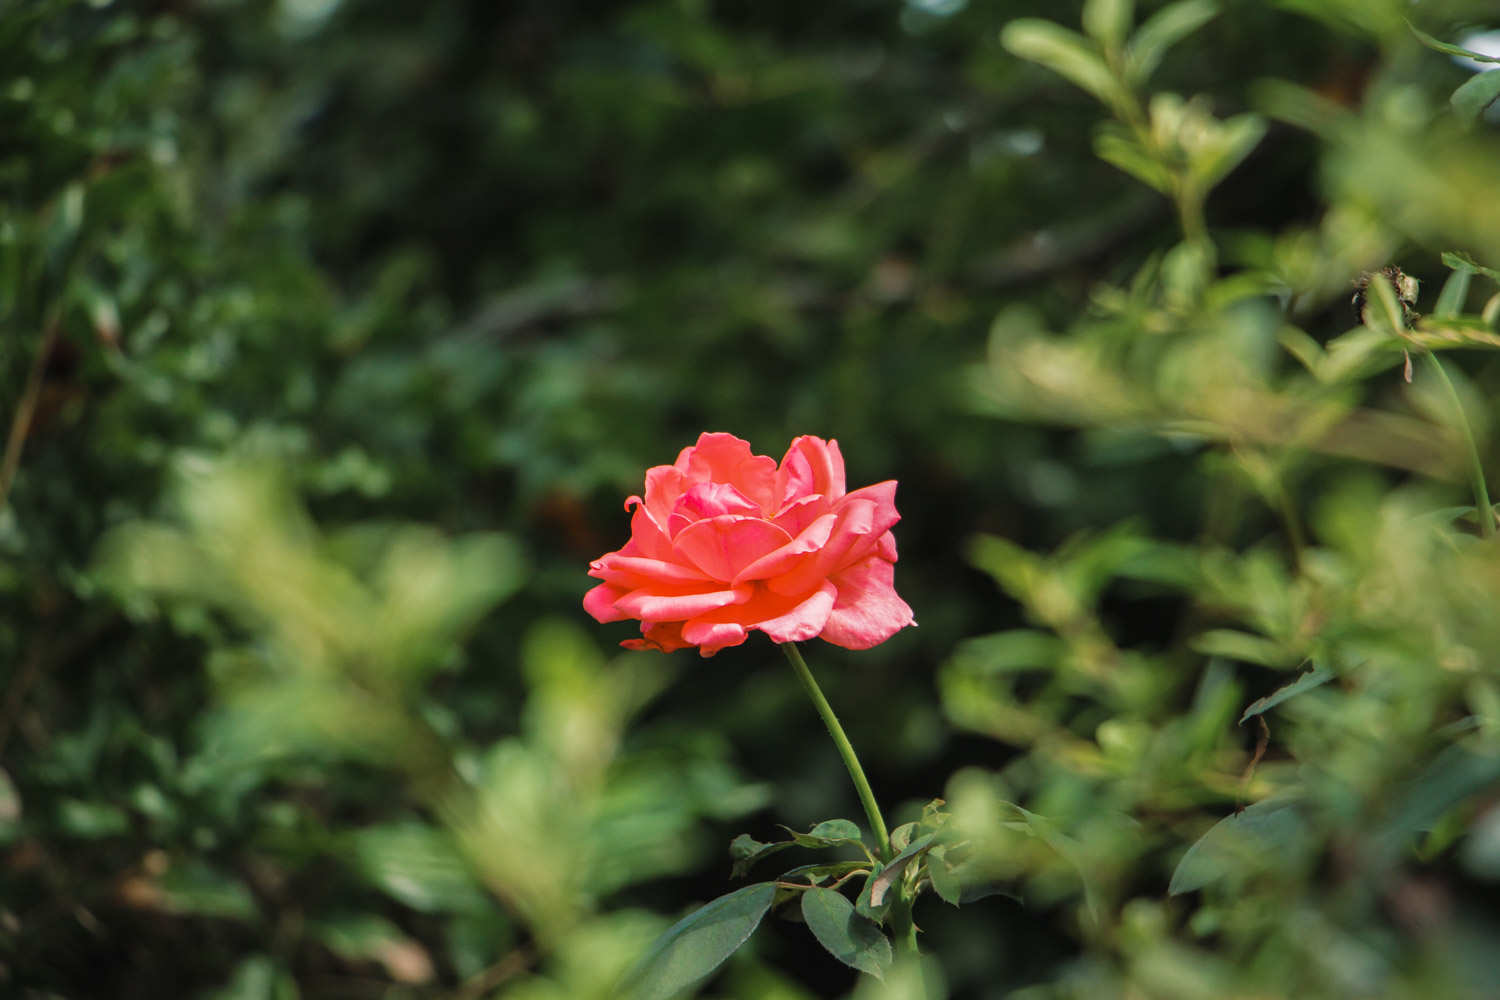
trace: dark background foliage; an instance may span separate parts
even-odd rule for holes
[[[1080,4],[847,1],[829,4],[637,0],[615,3],[166,0],[157,3],[36,1],[0,6],[0,389],[18,467],[0,509],[0,989],[30,996],[368,996],[587,995],[548,959],[566,952],[505,900],[474,904],[460,875],[405,895],[353,839],[356,831],[434,819],[411,765],[310,740],[283,754],[219,754],[216,740],[278,740],[277,721],[249,729],[220,701],[242,655],[276,660],[265,608],[244,595],[218,602],[207,569],[180,602],[120,590],[99,548],[113,529],[144,519],[182,519],[175,476],[228,454],[271,466],[321,526],[418,522],[450,535],[503,532],[517,564],[480,587],[503,604],[439,631],[407,705],[465,767],[526,727],[549,667],[524,666],[539,621],[597,657],[633,626],[593,626],[580,610],[587,561],[625,540],[621,499],[704,429],[733,431],[774,456],[802,432],[840,440],[853,484],[900,480],[899,586],[922,625],[865,654],[812,643],[807,650],[887,803],[907,819],[962,767],[1003,768],[1025,747],[954,723],[938,698],[939,669],[962,639],[1018,627],[1024,612],[971,563],[970,539],[987,532],[1037,551],[1125,521],[1165,543],[1200,540],[1224,485],[1199,447],[1066,429],[986,412],[968,378],[999,312],[1023,304],[1056,329],[1088,313],[1099,283],[1127,286],[1145,261],[1179,242],[1171,203],[1092,155],[1098,103],[1001,46],[1001,27],[1025,15],[1077,26]],[[729,887],[726,841],[859,812],[834,753],[771,645],[754,641],[709,660],[675,654],[660,695],[622,729],[621,767],[656,776],[683,818],[610,880],[577,912],[674,914]],[[1466,76],[1439,54],[1347,24],[1341,4],[1235,2],[1165,59],[1152,88],[1204,95],[1221,119],[1260,105],[1258,80],[1293,81],[1350,110],[1392,73],[1439,101]],[[997,996],[1089,966],[1068,899],[993,900],[917,914],[957,996]],[[1279,122],[1209,201],[1208,222],[1229,247],[1250,247],[1356,197],[1320,172],[1327,139]],[[855,982],[797,927],[774,922],[721,990],[744,996],[841,995]],[[1178,649],[1191,593],[1130,583],[1100,587],[1098,612],[1120,647]],[[1277,534],[1277,511],[1245,504],[1219,540],[1243,546]],[[1351,325],[1342,292],[1311,303],[1297,321],[1321,341]],[[1397,225],[1418,276],[1439,280],[1440,236]],[[1191,711],[1202,659],[1174,657],[1169,710]],[[1170,869],[1156,859],[1121,891],[1162,894]],[[1334,474],[1320,467],[1291,486],[1309,501]],[[1246,668],[1245,702],[1281,683]],[[274,515],[260,512],[246,537],[275,537]],[[1223,740],[1243,755],[1255,738],[1242,728]],[[193,521],[211,549],[212,515]],[[1481,390],[1496,371],[1475,360]]]

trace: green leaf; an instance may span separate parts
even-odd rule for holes
[[[1239,720],[1240,724],[1255,716],[1260,715],[1287,700],[1324,684],[1335,676],[1332,671],[1317,665],[1313,670],[1301,675],[1298,679],[1270,694],[1253,702],[1247,707]]]
[[[257,955],[246,959],[237,966],[226,985],[219,989],[204,995],[207,1000],[296,1000],[299,995],[294,978],[284,968],[266,956]]]
[[[258,913],[252,894],[241,881],[216,870],[200,860],[185,860],[171,865],[158,881],[162,910],[182,915],[249,920]]]
[[[812,888],[802,894],[801,910],[807,925],[822,946],[834,957],[845,964],[880,979],[893,960],[891,944],[875,922],[859,914],[845,896],[831,889]]]
[[[946,848],[940,845],[935,847],[927,855],[927,873],[934,892],[945,901],[955,906],[959,906],[962,896],[962,884],[946,861]]]
[[[1473,271],[1467,268],[1455,269],[1446,281],[1440,294],[1434,310],[1434,316],[1438,318],[1450,318],[1458,315],[1467,299]]]
[[[1122,44],[1134,19],[1134,0],[1086,0],[1081,17],[1082,26],[1087,34],[1096,40],[1108,51],[1116,49]]]
[[[1500,336],[1482,320],[1465,317],[1450,317],[1438,319],[1421,319],[1417,326],[1405,332],[1405,339],[1413,345],[1431,350],[1480,347],[1500,348]]]
[[[1191,892],[1232,873],[1271,867],[1288,851],[1304,839],[1308,829],[1297,805],[1284,799],[1258,802],[1218,822],[1187,850],[1174,871],[1168,887],[1169,896]]]
[[[800,845],[824,847],[850,841],[859,842],[862,836],[860,829],[854,822],[844,819],[832,819],[819,822],[806,834],[793,834]]]
[[[891,831],[889,838],[892,849],[899,852],[908,846],[917,828],[917,823],[909,822],[900,825]]]
[[[475,912],[489,907],[489,900],[478,888],[469,868],[445,832],[416,822],[404,822],[364,828],[353,835],[352,860],[369,880],[394,898],[421,912]]]
[[[1210,187],[1218,183],[1245,159],[1264,136],[1267,126],[1264,118],[1252,113],[1244,113],[1224,121],[1211,151],[1195,158],[1192,167],[1195,174],[1202,178],[1205,186]]]
[[[1423,32],[1407,22],[1409,29],[1423,44],[1430,48],[1448,55],[1488,63],[1500,63],[1500,57],[1486,55],[1455,45],[1443,42]]]
[[[1023,18],[1008,23],[1001,33],[1001,41],[1005,48],[1017,56],[1045,66],[1091,94],[1112,108],[1122,107],[1129,103],[1129,95],[1111,73],[1096,49],[1082,36],[1050,21],[1032,18]]]
[[[1451,809],[1488,790],[1500,779],[1500,755],[1478,754],[1459,743],[1444,748],[1395,798],[1395,804],[1377,839],[1380,849],[1378,856],[1382,864],[1393,864],[1416,834],[1433,826]]]
[[[630,996],[644,1000],[665,1000],[690,988],[710,975],[748,940],[772,905],[776,894],[775,883],[765,882],[745,887],[716,899],[683,918],[661,935],[629,976]]]
[[[1137,86],[1145,82],[1155,70],[1168,49],[1209,21],[1218,13],[1217,4],[1208,0],[1182,0],[1162,8],[1145,21],[1127,43],[1125,59],[1125,71],[1127,82]]]
[[[1114,123],[1104,123],[1095,134],[1094,145],[1095,153],[1100,158],[1161,193],[1168,195],[1172,194],[1173,178],[1171,172],[1156,158],[1143,148],[1127,130]]]
[[[759,842],[746,834],[739,834],[731,843],[729,849],[733,862],[731,874],[732,878],[743,878],[753,865],[763,858],[795,846],[795,841],[787,841],[772,843]]]
[[[1210,656],[1219,656],[1244,662],[1274,667],[1291,666],[1296,656],[1281,643],[1265,637],[1230,629],[1213,629],[1202,633],[1192,639],[1190,644],[1195,651]]]
[[[1442,252],[1441,257],[1443,264],[1451,269],[1467,271],[1482,274],[1496,282],[1500,282],[1500,270],[1481,265],[1465,252]]]
[[[1450,95],[1450,102],[1456,114],[1462,119],[1469,122],[1476,121],[1500,96],[1500,70],[1492,70],[1479,73],[1464,83]]]
[[[1022,817],[1027,832],[1043,841],[1077,872],[1084,891],[1085,901],[1090,917],[1096,926],[1100,923],[1102,911],[1093,882],[1083,862],[1079,843],[1057,830],[1050,820],[1015,803],[1009,803]]]

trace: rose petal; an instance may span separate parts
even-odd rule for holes
[[[661,587],[634,590],[614,600],[615,607],[626,616],[657,622],[683,622],[709,611],[748,600],[753,592],[749,586],[719,591],[690,593],[663,593]]]
[[[623,587],[626,591],[644,588],[654,583],[660,583],[672,585],[710,583],[709,578],[696,568],[676,562],[612,552],[591,564],[589,575]]]
[[[826,441],[814,436],[800,436],[791,443],[778,470],[776,481],[777,494],[782,504],[798,497],[816,493],[824,496],[830,501],[838,500],[845,495],[845,473],[844,462],[836,441]]]
[[[898,484],[896,480],[888,480],[847,493],[843,499],[845,503],[856,500],[868,500],[876,504],[876,508],[872,516],[872,533],[877,534],[883,533],[893,527],[901,519],[895,505],[895,496]]]
[[[856,546],[867,541],[872,549],[877,539],[871,536],[877,504],[870,500],[851,500],[839,505],[835,527],[826,544],[815,553],[805,557],[786,573],[768,580],[767,585],[775,592],[786,595],[798,595],[810,592],[835,573],[858,559],[857,555],[851,555]]]
[[[838,592],[833,583],[825,582],[818,591],[786,613],[778,617],[762,621],[755,626],[765,633],[775,642],[804,641],[818,636],[824,629],[835,605]]]
[[[760,508],[729,483],[715,483],[710,482],[696,484],[688,489],[678,501],[674,509],[689,515],[694,520],[726,514],[743,515],[761,513]]]
[[[835,514],[828,514],[819,518],[806,527],[799,535],[780,547],[744,566],[734,578],[732,582],[740,583],[782,575],[793,569],[802,561],[826,545],[839,519]]]
[[[820,494],[810,494],[793,499],[786,504],[772,517],[773,522],[795,537],[818,518],[831,511],[832,504]]]
[[[633,616],[618,609],[615,602],[627,593],[623,588],[610,583],[603,583],[592,588],[584,595],[583,604],[585,611],[601,623],[606,623],[623,620]]]
[[[632,497],[627,500],[627,510],[633,502],[635,506],[631,521],[632,538],[622,552],[633,546],[641,553],[651,558],[670,560],[672,556],[671,540],[665,529],[665,518],[660,523],[656,520],[649,507],[638,497]]]
[[[640,651],[647,650],[670,652],[692,646],[693,644],[683,640],[681,622],[643,622],[643,637],[639,639],[630,639],[622,641],[620,645],[628,649]]]
[[[644,497],[631,497],[625,502],[628,509],[633,501],[644,506],[650,518],[664,535],[668,518],[682,494],[691,484],[679,468],[662,465],[648,469],[645,476]]]
[[[838,591],[837,600],[820,637],[825,641],[850,649],[866,649],[881,643],[908,625],[915,625],[911,609],[896,593],[893,584],[894,565],[877,557],[871,557],[835,575],[832,582]]]
[[[711,622],[700,620],[684,623],[681,635],[686,642],[698,646],[702,657],[711,657],[723,648],[740,645],[746,640],[748,633],[742,625],[731,622]]]
[[[676,551],[715,580],[726,582],[734,579],[739,570],[792,541],[786,532],[764,519],[731,515],[723,515],[695,522],[679,532],[674,542]]]
[[[675,466],[693,483],[710,482],[731,484],[764,511],[774,506],[777,481],[776,463],[768,456],[755,456],[749,443],[731,434],[719,432],[706,432],[701,434],[697,444],[680,452]]]

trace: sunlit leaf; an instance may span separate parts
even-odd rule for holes
[[[1084,37],[1053,22],[1034,18],[1022,18],[1008,23],[1001,33],[1002,44],[1013,54],[1045,66],[1112,107],[1122,106],[1129,98],[1123,87],[1114,77],[1093,45]]]
[[[1161,8],[1151,15],[1131,37],[1126,49],[1126,74],[1128,81],[1134,85],[1140,85],[1150,77],[1170,48],[1213,18],[1218,12],[1218,5],[1210,0],[1181,0]]]

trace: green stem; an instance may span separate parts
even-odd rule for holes
[[[1445,388],[1455,410],[1460,431],[1467,447],[1473,491],[1482,535],[1487,538],[1495,535],[1494,515],[1477,446],[1461,400],[1452,382],[1435,354],[1428,353],[1432,364]]]
[[[822,719],[840,754],[853,782],[878,844],[879,856],[882,861],[889,861],[892,856],[888,832],[872,790],[854,749],[829,703],[812,675],[795,643],[788,642],[779,644]]]

